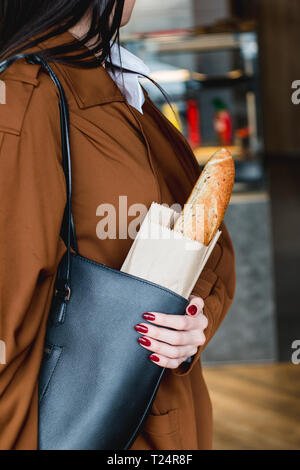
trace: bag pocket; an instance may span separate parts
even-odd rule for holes
[[[142,433],[151,447],[152,449],[161,450],[180,450],[182,447],[180,435],[179,416],[179,409],[173,409],[163,414],[157,415],[149,414],[143,428]]]
[[[39,404],[41,402],[47,392],[49,386],[62,353],[63,348],[60,346],[45,344],[44,353],[39,375]]]

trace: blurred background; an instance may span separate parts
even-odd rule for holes
[[[122,44],[144,60],[150,68],[152,77],[165,89],[170,97],[177,115],[177,121],[158,89],[147,80],[142,82],[153,100],[162,111],[183,133],[189,141],[201,167],[219,146],[230,148],[236,162],[236,179],[233,196],[225,219],[236,250],[237,276],[237,290],[233,305],[220,329],[203,353],[202,360],[214,408],[215,432],[214,449],[300,449],[300,310],[298,296],[300,289],[300,91],[300,56],[300,0],[150,0],[137,0],[132,20],[122,31]]]

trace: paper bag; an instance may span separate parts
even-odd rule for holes
[[[132,245],[130,250],[120,270],[155,283],[165,287],[188,299],[221,233],[219,230],[208,246],[190,239],[171,229],[180,214],[169,207],[155,203],[152,204]]]

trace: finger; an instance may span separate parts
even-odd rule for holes
[[[176,315],[168,314],[157,312],[148,312],[143,314],[143,318],[154,324],[181,331],[187,331],[196,328],[198,324],[196,325],[193,317],[185,315]]]
[[[167,357],[176,359],[177,358],[194,356],[192,355],[196,354],[198,349],[196,345],[190,346],[192,345],[182,346],[173,346],[156,340],[145,336],[143,336],[138,338],[138,341],[141,346],[146,349],[153,352]]]
[[[207,328],[208,324],[208,319],[204,314],[200,314],[197,318],[197,323],[199,324],[200,328],[200,329],[205,330]]]
[[[192,296],[188,305],[186,308],[186,311],[187,315],[195,316],[198,315],[203,312],[204,304],[204,302],[202,298],[197,296]]]
[[[134,327],[136,331],[153,339],[173,345],[190,345],[199,344],[197,342],[201,334],[203,334],[201,330],[180,331],[172,330],[165,328],[155,326],[151,324],[140,323]]]
[[[187,331],[195,329],[200,329],[204,330],[208,325],[208,320],[206,316],[201,313],[195,317],[188,315],[177,315],[167,314],[156,312],[148,312],[143,314],[143,318],[154,324],[181,331]]]
[[[184,362],[187,358],[188,357],[183,357],[175,359],[170,358],[157,354],[152,354],[148,357],[153,363],[161,367],[166,368],[175,369],[180,366],[180,364]]]

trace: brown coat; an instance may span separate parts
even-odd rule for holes
[[[7,364],[0,366],[0,449],[35,449],[37,445],[37,378],[42,355],[47,316],[57,267],[66,247],[59,236],[61,222],[66,200],[65,183],[61,160],[58,98],[56,89],[48,76],[38,66],[19,61],[0,77],[6,83],[7,101],[0,106],[0,305],[1,320],[0,339],[7,343]],[[101,67],[89,70],[56,65],[55,69],[64,86],[70,107],[71,141],[73,168],[73,209],[80,254],[117,269],[121,267],[132,242],[132,238],[99,240],[96,233],[96,226],[100,219],[97,215],[97,207],[104,202],[118,206],[119,195],[128,195],[128,205],[142,203],[149,207],[152,202],[184,204],[199,174],[199,167],[186,140],[153,104],[146,93],[143,115],[129,105],[105,69]],[[202,374],[200,361],[201,347],[190,366],[186,364],[165,373],[150,414],[132,449],[210,449],[212,441],[212,416],[210,400]],[[235,287],[234,255],[228,232],[223,224],[223,233],[192,293],[205,299],[205,310],[209,323],[206,333],[207,343],[217,330],[232,301]],[[56,44],[70,39],[69,32],[47,43]]]

